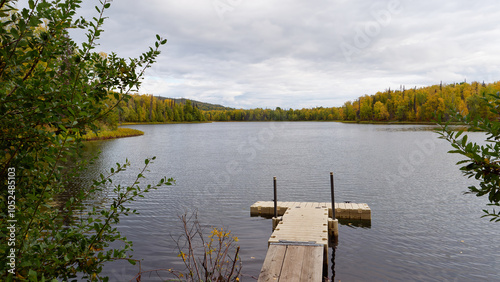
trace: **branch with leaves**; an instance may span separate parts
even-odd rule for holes
[[[442,125],[442,129],[439,133],[441,138],[447,140],[455,150],[449,150],[449,153],[460,154],[466,158],[458,162],[457,165],[462,165],[460,169],[464,175],[470,178],[474,178],[480,181],[479,186],[470,186],[467,193],[474,194],[479,197],[487,196],[489,202],[488,206],[495,207],[500,207],[500,111],[500,93],[483,97],[489,108],[491,115],[497,118],[491,120],[487,118],[475,117],[468,115],[464,117],[457,115],[457,118],[469,126],[469,129],[482,131],[486,133],[485,145],[480,145],[474,142],[468,140],[468,136],[464,134],[464,130],[457,131],[453,131],[448,124]],[[490,217],[490,221],[500,222],[500,210],[496,211],[494,207],[492,210],[484,209],[484,213],[483,217]]]

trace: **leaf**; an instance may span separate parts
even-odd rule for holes
[[[65,126],[61,124],[58,124],[58,126],[62,131],[67,132],[67,130]]]
[[[468,136],[466,135],[464,135],[461,141],[462,147],[465,147],[467,143]]]
[[[133,265],[136,265],[137,262],[136,261],[132,259],[128,259],[128,262]]]
[[[31,269],[29,269],[28,275],[29,281],[36,282],[38,281],[37,272]]]

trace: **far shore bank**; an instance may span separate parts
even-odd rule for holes
[[[121,127],[114,130],[107,130],[101,131],[96,134],[93,132],[91,132],[83,136],[84,141],[90,141],[103,140],[121,138],[137,136],[144,135],[144,132],[136,129],[126,128],[121,128]]]
[[[435,122],[420,122],[414,121],[416,122],[408,121],[353,121],[331,120],[241,120],[237,121],[231,120],[229,121],[202,121],[186,122],[188,121],[180,122],[124,122],[120,124],[120,126],[131,125],[136,125],[159,124],[181,124],[202,123],[225,122],[338,122],[342,123],[375,124],[386,124],[409,125],[439,125]],[[462,125],[459,123],[450,123],[456,125]]]

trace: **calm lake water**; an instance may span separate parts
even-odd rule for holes
[[[272,200],[273,175],[278,178],[278,199],[285,201],[326,201],[330,200],[329,171],[335,172],[336,202],[350,201],[368,204],[372,210],[372,226],[341,225],[338,245],[330,262],[330,277],[344,281],[500,281],[500,225],[480,218],[487,199],[462,194],[473,181],[463,177],[455,164],[461,156],[447,154],[451,147],[427,126],[407,125],[368,125],[319,122],[285,122],[280,123],[250,122],[246,123],[217,123],[128,126],[144,131],[144,136],[88,143],[89,152],[102,150],[101,156],[90,169],[83,182],[96,177],[103,171],[128,158],[134,167],[119,175],[115,182],[126,184],[133,180],[147,157],[156,156],[157,160],[151,167],[144,184],[154,183],[163,176],[174,177],[177,184],[148,193],[146,197],[132,204],[141,214],[122,218],[119,228],[127,238],[134,242],[134,258],[143,259],[142,270],[165,268],[183,270],[174,239],[181,235],[182,225],[177,216],[197,210],[202,225],[227,227],[240,239],[243,281],[252,281],[251,276],[258,277],[267,249],[267,241],[271,233],[271,220],[250,216],[249,207],[258,200]],[[138,271],[138,267],[119,262],[108,264],[105,273],[114,281],[129,281]],[[483,133],[470,133],[470,137],[479,141]],[[143,276],[143,281],[158,280],[155,276]]]

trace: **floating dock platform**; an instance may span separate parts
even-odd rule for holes
[[[340,219],[369,220],[371,220],[371,208],[365,203],[335,203],[335,218]],[[294,207],[323,207],[328,209],[328,216],[332,219],[332,214],[331,203],[321,202],[289,202],[277,201],[277,208],[278,216],[282,216],[287,209]],[[250,209],[251,216],[274,217],[274,201],[258,201],[251,206]]]

